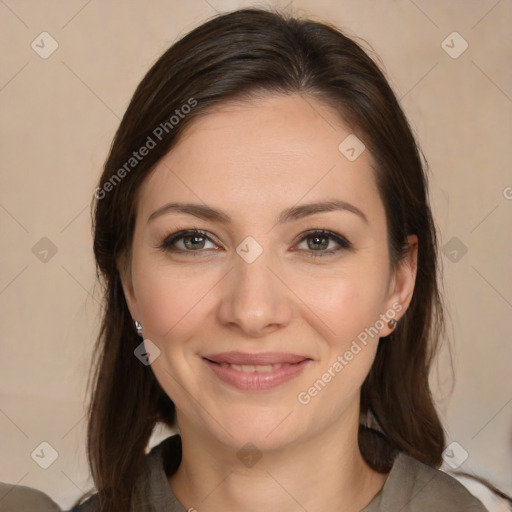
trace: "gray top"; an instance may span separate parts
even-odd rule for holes
[[[476,498],[459,482],[445,473],[424,464],[400,451],[395,458],[390,472],[384,486],[369,504],[360,512],[488,512],[481,502]],[[178,468],[181,456],[181,442],[179,434],[166,439],[152,450],[147,457],[148,465],[140,480],[141,484],[135,507],[136,512],[187,512],[185,508],[174,495],[168,481],[168,476]],[[71,512],[99,512],[95,495],[86,502]]]
[[[488,512],[481,502],[476,498],[459,482],[445,473],[424,464],[401,452],[394,459],[392,467],[384,486],[369,504],[360,512]],[[174,495],[168,481],[168,476],[174,472],[179,465],[181,457],[181,441],[178,434],[165,439],[146,456],[146,464],[137,484],[134,512],[187,512],[185,508]],[[20,502],[18,507],[8,500],[0,500],[0,512],[36,512],[55,512],[54,504],[45,503],[37,508],[29,509]],[[69,512],[99,512],[97,495],[93,495],[86,501]]]

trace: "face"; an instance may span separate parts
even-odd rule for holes
[[[288,446],[322,434],[327,430],[353,427],[358,421],[360,389],[374,359],[379,338],[389,334],[388,320],[402,317],[411,299],[415,275],[415,237],[410,238],[412,248],[406,261],[392,273],[389,257],[385,213],[374,179],[370,151],[366,149],[352,162],[337,148],[351,132],[335,113],[313,99],[294,96],[271,96],[241,104],[230,104],[192,122],[179,142],[157,166],[141,187],[129,270],[122,272],[124,292],[133,318],[142,324],[144,337],[158,347],[160,354],[151,365],[156,377],[177,408],[179,429],[211,438],[236,449],[250,441],[262,450]]]

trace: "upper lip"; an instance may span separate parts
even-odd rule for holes
[[[301,362],[310,358],[300,355],[288,353],[271,352],[255,353],[231,352],[225,352],[223,353],[214,354],[203,356],[204,358],[217,363],[221,363],[243,365],[260,365],[283,364],[293,364]]]

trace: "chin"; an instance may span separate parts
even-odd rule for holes
[[[235,450],[239,450],[247,445],[254,445],[259,451],[266,451],[279,450],[294,442],[299,434],[296,423],[297,417],[292,408],[274,410],[267,408],[263,411],[259,408],[245,407],[243,411],[226,414],[224,418],[230,418],[229,422],[225,422],[226,431],[216,423],[209,425],[210,432],[221,443]]]

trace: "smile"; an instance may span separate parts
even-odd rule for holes
[[[269,353],[249,354],[231,352],[208,356],[202,358],[217,379],[233,388],[245,391],[261,391],[270,390],[282,385],[296,377],[313,361],[309,358],[292,354]]]
[[[221,366],[225,367],[229,367],[234,370],[249,373],[258,372],[263,373],[267,373],[280,368],[284,366],[289,366],[289,364],[284,365],[279,363],[271,365],[238,365],[234,364],[220,363]]]

